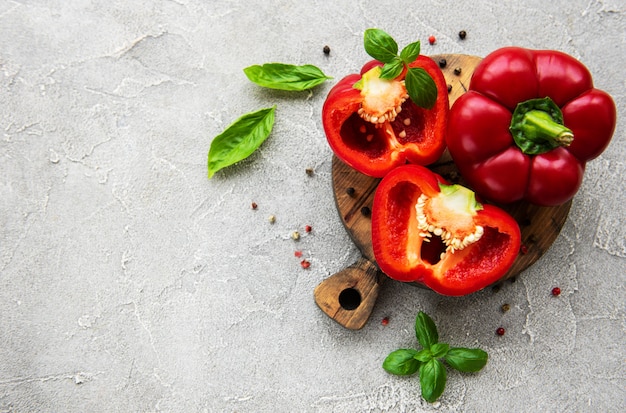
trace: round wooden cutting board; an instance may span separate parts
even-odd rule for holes
[[[337,208],[341,219],[350,236],[363,255],[356,263],[326,279],[316,287],[314,294],[316,303],[327,315],[345,327],[351,329],[360,329],[365,325],[372,311],[380,289],[386,277],[377,267],[372,248],[370,215],[375,191],[380,180],[366,176],[346,165],[334,156],[332,162],[332,175],[333,189]],[[571,201],[557,207],[541,207],[524,202],[500,206],[515,218],[520,226],[522,237],[522,250],[511,268],[502,280],[516,276],[538,260],[552,244],[560,232],[567,218],[571,205]],[[442,70],[447,82],[451,87],[449,94],[450,106],[460,96],[467,91],[473,70],[482,59],[475,56],[452,54],[430,56],[436,61],[446,60],[447,64]],[[465,184],[447,150],[438,161],[428,167],[450,182]]]

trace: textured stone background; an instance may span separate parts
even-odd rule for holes
[[[52,411],[360,412],[497,412],[504,411],[597,412],[626,411],[625,322],[626,241],[624,196],[625,122],[626,9],[622,0],[488,1],[281,1],[169,0],[156,1],[0,0],[0,412]],[[348,331],[324,315],[313,301],[313,290],[323,279],[355,262],[359,254],[340,223],[331,192],[331,153],[321,128],[320,111],[327,92],[340,77],[357,70],[367,58],[362,46],[362,32],[371,26],[385,29],[402,45],[421,38],[424,54],[464,53],[482,56],[499,47],[509,45],[562,50],[580,59],[592,71],[596,85],[612,94],[618,107],[618,127],[608,151],[590,163],[562,233],[547,254],[513,283],[455,300],[390,281],[385,284],[369,323],[360,331]],[[390,376],[380,366],[390,350],[416,345],[412,325],[418,310],[428,312],[438,324],[441,337],[455,345],[480,346],[490,353],[490,363],[478,374],[449,373],[446,393],[433,405],[421,401],[417,379]],[[207,180],[206,158],[211,139],[243,113],[277,105],[275,130],[255,155]],[[316,65],[335,79],[309,92],[288,93],[264,90],[246,80],[242,68],[271,61]],[[289,235],[308,223],[314,230],[295,243]],[[304,271],[294,254],[298,248],[313,265]],[[555,285],[564,291],[557,299],[549,293]],[[508,330],[502,338],[493,333],[500,325]],[[439,39],[433,47],[426,40],[431,33]],[[463,42],[456,35],[462,28],[469,34]],[[324,44],[333,49],[329,57],[321,53]],[[512,306],[508,313],[499,311],[504,302]]]

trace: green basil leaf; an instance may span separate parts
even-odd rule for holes
[[[414,358],[419,361],[424,363],[430,361],[433,357],[433,355],[430,349],[422,349],[415,354]]]
[[[400,53],[400,57],[404,63],[409,64],[416,60],[419,55],[421,47],[420,41],[418,41],[408,45],[404,47]]]
[[[381,29],[367,29],[364,33],[364,47],[367,53],[372,57],[384,63],[391,63],[398,54],[398,46],[394,39],[388,34]]]
[[[398,349],[389,354],[383,362],[383,368],[389,373],[397,375],[408,375],[416,373],[418,371],[420,363],[414,357],[417,351],[412,349]]]
[[[434,358],[439,358],[443,357],[447,354],[450,347],[448,344],[444,343],[434,343],[430,348],[430,350]]]
[[[444,359],[449,366],[457,370],[464,372],[475,372],[481,370],[486,364],[488,360],[488,354],[484,351],[480,349],[456,348],[451,348],[446,354]]]
[[[427,401],[431,403],[437,400],[444,391],[447,377],[445,366],[438,359],[431,359],[430,361],[420,366],[419,373],[422,397]]]
[[[430,349],[433,344],[437,343],[439,339],[437,330],[436,326],[434,322],[428,315],[421,311],[417,315],[415,325],[415,330],[418,341],[424,349]]]
[[[212,140],[208,154],[208,178],[210,179],[217,171],[240,161],[246,158],[250,155],[265,141],[271,132],[274,122],[275,106],[270,108],[266,108],[243,115]]]
[[[422,68],[409,68],[405,78],[405,84],[408,93],[412,101],[419,106],[426,109],[429,109],[433,107],[437,98],[437,87],[431,76]]]
[[[401,74],[404,67],[404,64],[400,58],[396,58],[391,62],[384,65],[380,74],[380,78],[385,79],[393,79]]]
[[[298,66],[289,64],[277,63],[267,63],[262,65],[255,65],[245,68],[244,71],[249,80],[263,87],[289,91],[303,91],[315,87],[331,77],[326,76],[318,67],[311,65],[306,65]]]

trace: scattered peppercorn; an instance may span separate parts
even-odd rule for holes
[[[496,334],[500,336],[503,336],[505,333],[505,329],[502,327],[500,327],[496,329]]]
[[[302,260],[300,264],[301,264],[301,267],[305,269],[309,268],[311,264],[308,260],[304,259],[305,260]]]
[[[461,30],[459,33],[459,37],[462,41],[463,40],[466,38],[467,34],[465,30]]]
[[[452,86],[453,85],[449,84],[448,83],[447,88],[448,93],[450,93],[452,90]]]
[[[325,55],[329,55],[331,50],[330,51],[330,47],[327,45],[326,44],[323,48],[323,52]]]
[[[305,228],[305,232],[309,233],[313,230],[312,229],[311,225],[306,225]]]
[[[454,74],[458,76],[459,75],[461,74],[462,70],[462,68],[460,67],[458,67],[454,69]]]
[[[504,312],[508,312],[510,309],[510,305],[505,303],[501,307],[501,311]]]
[[[389,317],[384,317],[381,322],[382,325],[384,326],[388,325],[389,321]]]
[[[441,58],[438,63],[440,68],[445,68],[447,64],[447,60],[445,58]]]
[[[355,193],[355,188],[351,187],[348,187],[346,190],[346,194],[350,196],[353,196]]]
[[[305,171],[308,176],[312,176],[314,175],[314,171],[313,168],[306,168],[306,171]]]
[[[291,235],[291,238],[294,240],[298,240],[300,239],[300,235],[298,231],[294,231]]]
[[[268,218],[268,220],[270,224],[274,224],[276,221],[276,219],[274,215],[270,215]]]
[[[432,36],[429,36],[428,40],[430,45],[431,45],[435,44],[436,40],[435,36],[431,35]]]
[[[251,204],[251,208],[254,210],[256,210],[258,206],[257,203],[253,202]]]
[[[551,291],[551,292],[553,296],[557,296],[561,294],[561,291],[559,287],[554,287]]]
[[[495,293],[499,292],[501,288],[501,285],[499,284],[497,284],[492,287],[492,291]]]
[[[371,209],[369,207],[365,206],[361,208],[361,214],[364,216],[370,216],[371,214]]]
[[[528,253],[528,247],[525,245],[521,245],[520,250],[521,253],[525,255],[526,254]]]
[[[302,251],[297,250],[294,252],[294,256],[298,258],[302,257],[303,254]]]

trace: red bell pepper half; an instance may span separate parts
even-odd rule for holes
[[[518,224],[509,214],[497,207],[477,202],[474,192],[460,185],[448,185],[441,176],[424,167],[416,165],[404,165],[393,170],[382,179],[376,191],[372,211],[372,240],[375,259],[380,269],[391,278],[399,281],[420,283],[443,295],[456,296],[466,295],[477,291],[497,281],[504,276],[514,262],[520,249],[521,236]]]
[[[497,50],[485,57],[475,70],[468,91],[457,100],[451,109],[449,126],[446,141],[450,153],[462,175],[473,189],[484,198],[501,203],[511,203],[522,199],[541,206],[556,206],[569,201],[577,192],[581,184],[586,162],[600,155],[609,144],[616,125],[616,109],[612,98],[605,92],[594,88],[591,75],[587,68],[575,58],[561,52],[546,50],[532,50],[516,47],[508,47]]]
[[[434,163],[442,154],[445,148],[445,134],[449,108],[446,82],[439,67],[431,58],[421,55],[408,66],[423,68],[434,79],[437,89],[437,98],[433,107],[429,109],[420,108],[409,98],[403,82],[407,72],[406,67],[399,76],[390,80],[380,79],[379,75],[383,64],[377,61],[370,62],[363,66],[360,74],[351,74],[342,79],[331,89],[323,106],[322,115],[323,125],[329,145],[337,157],[357,171],[372,177],[382,177],[395,167],[408,162],[423,165]]]

